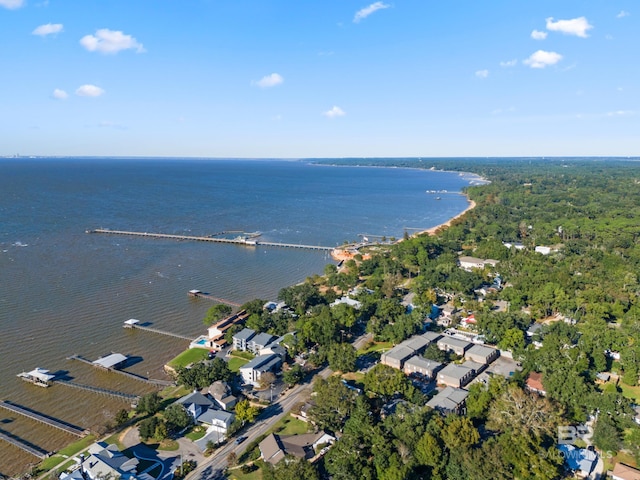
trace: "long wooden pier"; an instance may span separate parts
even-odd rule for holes
[[[170,386],[175,385],[175,383],[167,380],[153,379],[147,377],[123,370],[114,368],[108,368],[107,371],[117,373],[139,381],[159,386]],[[80,361],[86,364],[96,367],[94,363],[87,359],[79,355],[74,354],[66,358],[69,360],[75,360]]]
[[[210,300],[214,301],[218,303],[224,304],[238,308],[242,306],[241,304],[227,300],[222,298],[216,297],[208,293],[197,290],[189,290],[188,295],[194,298],[201,298]]]
[[[43,460],[49,456],[50,454],[26,442],[18,437],[9,434],[1,430],[0,431],[0,439],[15,446],[32,455],[37,457],[41,460]]]
[[[56,384],[57,383],[78,389],[91,392],[108,396],[128,401],[135,401],[139,400],[140,396],[101,388],[77,383],[65,380],[56,380]]]
[[[82,437],[88,433],[88,431],[58,419],[51,417],[30,409],[5,400],[5,401],[0,402],[0,407],[8,410],[12,412],[61,430],[74,435]]]
[[[137,236],[155,238],[198,241],[216,243],[231,244],[247,246],[261,246],[304,249],[329,251],[333,250],[333,247],[275,242],[265,242],[253,240],[254,237],[245,238],[241,237],[232,239],[224,238],[218,238],[207,236],[193,236],[187,235],[143,232],[103,229],[96,229],[92,230],[86,230],[86,233],[94,233],[118,235]]]
[[[125,328],[137,329],[147,331],[153,333],[164,335],[186,340],[191,341],[193,340],[193,338],[174,333],[158,329],[152,328],[153,327],[142,326],[138,324],[130,323],[125,322],[124,327]]]

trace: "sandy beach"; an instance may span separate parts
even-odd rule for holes
[[[468,207],[463,211],[459,214],[449,220],[448,221],[423,231],[418,232],[413,235],[414,236],[422,235],[426,234],[431,235],[436,235],[439,230],[449,227],[452,223],[452,222],[466,214],[469,211],[476,207],[476,202],[470,199],[467,194],[466,196],[470,203]]]

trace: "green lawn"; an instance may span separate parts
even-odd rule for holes
[[[374,342],[362,349],[358,350],[358,355],[362,355],[374,352],[377,352],[390,349],[393,347],[393,343],[389,342]]]
[[[197,426],[192,428],[189,432],[185,434],[185,437],[191,440],[191,441],[195,441],[201,438],[206,434],[206,429],[201,426]]]
[[[231,350],[231,357],[235,357],[242,358],[246,359],[248,361],[256,357],[255,356],[255,355],[250,352],[246,351],[243,351]]]
[[[289,415],[285,417],[278,422],[274,426],[270,431],[279,435],[291,435],[307,433],[308,424]]]
[[[88,435],[80,440],[67,446],[59,451],[57,454],[45,459],[38,467],[39,470],[48,471],[58,466],[62,463],[68,461],[68,457],[71,457],[79,452],[83,450],[96,441],[96,437],[93,435]]]
[[[231,371],[235,373],[239,371],[240,370],[238,369],[250,361],[243,358],[235,357],[231,357],[228,361],[228,366]]]
[[[629,386],[623,383],[624,382],[619,382],[618,386],[622,391],[623,396],[630,399],[634,400],[634,403],[640,403],[640,386],[634,386],[636,387]]]
[[[168,365],[173,368],[177,368],[184,367],[192,363],[198,362],[207,358],[208,350],[199,348],[193,348],[184,351],[169,362]]]

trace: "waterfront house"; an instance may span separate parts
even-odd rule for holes
[[[79,466],[70,473],[65,472],[61,473],[59,480],[93,480],[107,478],[118,478],[124,480],[134,479],[151,480],[155,478],[143,472],[138,473],[139,460],[136,458],[130,458],[124,455],[116,445],[103,442],[99,442],[90,446],[85,457],[81,455],[78,460]]]
[[[250,339],[247,344],[247,350],[255,355],[259,355],[260,350],[264,348],[268,345],[275,341],[278,337],[272,335],[267,333],[259,333]]]
[[[256,335],[256,331],[248,328],[244,328],[244,329],[240,331],[233,335],[233,349],[239,351],[246,351],[248,348],[248,344],[251,339]]]
[[[428,401],[426,405],[444,414],[454,413],[459,414],[464,414],[465,402],[469,392],[463,389],[448,386]]]
[[[243,381],[243,383],[258,386],[262,375],[267,372],[275,373],[282,363],[281,359],[278,355],[272,354],[266,355],[259,355],[246,364],[240,367],[239,371]]]
[[[207,331],[207,335],[210,347],[214,349],[219,350],[226,346],[226,341],[224,338],[226,331],[234,325],[242,325],[248,317],[248,313],[243,310],[224,319],[209,327]]]

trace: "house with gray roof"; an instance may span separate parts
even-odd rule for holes
[[[381,355],[381,363],[397,369],[402,369],[404,362],[415,354],[414,350],[401,344],[394,347],[390,350],[386,352]]]
[[[282,362],[281,358],[275,354],[269,354],[267,355],[259,355],[246,364],[240,367],[239,371],[243,380],[243,383],[258,386],[261,377],[264,373],[269,372],[275,373],[277,369],[281,366]]]
[[[425,339],[428,343],[427,347],[429,344],[437,342],[442,336],[442,334],[434,332],[426,332],[421,335],[420,336]]]
[[[247,350],[255,354],[255,355],[259,355],[260,350],[264,348],[278,338],[270,334],[266,333],[259,333],[248,341],[247,346]]]
[[[468,383],[475,375],[475,370],[466,366],[452,363],[447,365],[438,372],[437,377],[437,383],[458,388],[462,387]]]
[[[425,350],[429,343],[429,340],[420,335],[415,335],[405,340],[398,345],[401,345],[410,348],[416,353],[421,353]]]
[[[440,350],[447,351],[451,351],[460,356],[463,356],[466,350],[472,346],[471,342],[452,337],[453,336],[444,335],[437,341],[437,345]]]
[[[415,355],[404,362],[404,372],[406,375],[419,374],[432,380],[439,369],[443,367],[442,363],[427,359],[419,355]]]
[[[464,414],[465,402],[469,392],[463,389],[448,386],[428,401],[426,405],[445,414],[451,413]]]
[[[232,395],[231,389],[227,383],[223,381],[216,381],[210,385],[208,389],[208,393],[213,399],[215,403],[224,410],[228,410],[234,406],[235,406],[238,400],[234,395]]]
[[[214,407],[214,402],[209,398],[198,391],[194,391],[182,397],[175,402],[183,406],[192,417],[194,421],[197,421],[198,417],[207,410]]]
[[[327,445],[332,444],[336,438],[322,430],[316,433],[283,436],[275,434],[271,434],[261,441],[259,445],[262,460],[273,465],[276,464],[288,455],[294,456],[298,458],[311,459],[316,455],[316,450],[322,445]]]
[[[153,477],[147,474],[137,473],[139,461],[137,458],[130,458],[124,455],[116,445],[103,442],[99,442],[90,446],[86,458],[79,460],[79,467],[70,473],[63,472],[60,476],[60,480],[93,480],[101,478],[140,479],[149,480],[153,480]]]
[[[251,339],[256,335],[256,331],[248,328],[244,328],[244,329],[236,333],[233,337],[233,349],[240,351],[246,351],[248,348],[248,344]]]
[[[486,346],[479,344],[474,344],[467,350],[466,350],[464,355],[466,359],[483,364],[489,364],[499,357],[499,350]]]

